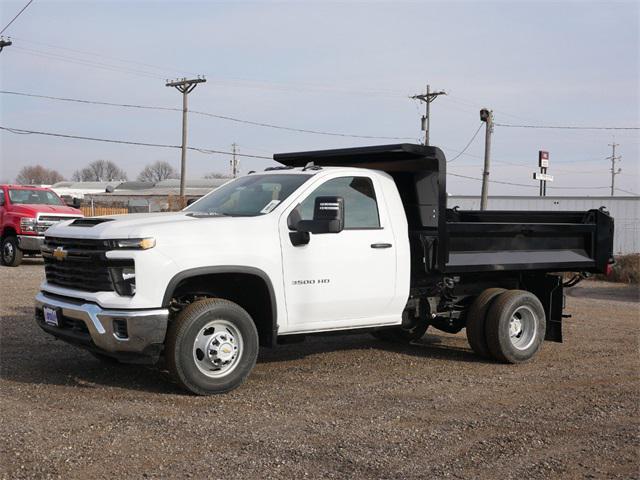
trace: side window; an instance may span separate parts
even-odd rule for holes
[[[345,210],[345,229],[374,228],[379,228],[380,224],[375,191],[371,179],[366,177],[343,177],[330,180],[321,185],[301,203],[300,210],[302,220],[309,220],[313,219],[313,213],[316,196],[339,196],[344,198]]]
[[[0,190],[0,206],[4,206],[5,202],[5,195],[3,190]]]

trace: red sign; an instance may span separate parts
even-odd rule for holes
[[[539,167],[543,168],[547,168],[549,164],[549,152],[547,151],[539,151]]]

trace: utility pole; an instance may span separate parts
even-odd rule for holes
[[[233,178],[236,178],[239,170],[239,163],[237,159],[236,152],[237,143],[233,143],[232,146],[232,150],[231,169]]]
[[[419,94],[411,96],[410,98],[419,100],[425,102],[426,107],[425,111],[425,115],[421,119],[421,129],[425,132],[425,136],[424,145],[430,145],[430,105],[438,96],[447,94],[443,91],[435,92],[431,92],[430,85],[427,85],[426,90],[426,94]]]
[[[488,195],[490,163],[491,135],[493,131],[493,115],[492,111],[484,108],[480,112],[480,120],[486,123],[485,138],[485,143],[484,166],[482,180],[481,201],[480,210],[486,210],[488,201]]]
[[[5,40],[4,37],[0,37],[0,52],[2,51],[4,47],[7,47],[12,45],[12,41],[9,39]]]
[[[616,156],[616,148],[620,144],[616,144],[614,140],[613,143],[608,145],[612,147],[612,155],[606,158],[611,160],[611,188],[610,193],[612,197],[614,196],[615,186],[615,176],[621,173],[622,169],[620,168],[616,169],[616,161],[621,160],[621,155]]]
[[[199,77],[195,79],[188,79],[184,78],[166,83],[166,87],[174,87],[183,94],[183,99],[182,137],[181,154],[180,196],[180,201],[182,206],[184,206],[185,193],[186,171],[187,132],[188,94],[195,88],[197,84],[206,82],[207,79]]]

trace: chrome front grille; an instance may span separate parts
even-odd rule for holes
[[[83,218],[78,216],[68,216],[46,215],[40,215],[37,217],[36,228],[36,232],[40,235],[45,234],[46,230],[59,221],[72,220],[76,218]]]

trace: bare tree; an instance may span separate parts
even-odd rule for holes
[[[229,174],[228,174],[217,172],[212,172],[210,173],[205,175],[204,178],[207,179],[227,179],[234,178]]]
[[[58,171],[46,168],[40,165],[33,166],[26,166],[21,169],[16,178],[16,183],[21,184],[28,184],[51,185],[60,181],[64,180],[64,178]]]
[[[73,173],[72,179],[75,181],[104,181],[127,180],[127,176],[126,172],[118,167],[114,162],[106,160],[96,160],[83,169],[77,170]]]
[[[168,162],[162,161],[157,161],[154,163],[146,166],[137,177],[138,181],[151,182],[159,182],[166,179],[172,179],[179,178],[179,176],[173,167]]]

